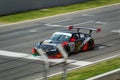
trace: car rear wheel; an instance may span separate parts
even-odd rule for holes
[[[95,40],[91,39],[86,43],[85,44],[82,48],[82,51],[93,50],[94,48],[94,41]]]
[[[94,44],[95,46],[94,41],[92,38],[88,43],[88,50],[93,50],[94,48]]]

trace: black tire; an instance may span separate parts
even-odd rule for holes
[[[92,39],[90,39],[88,43],[88,50],[93,50],[94,48],[94,40]]]

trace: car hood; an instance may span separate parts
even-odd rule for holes
[[[56,51],[57,51],[57,45],[61,43],[60,41],[56,41],[48,40],[44,40],[40,46],[40,48],[47,52]]]
[[[42,44],[47,45],[57,46],[60,42],[61,44],[61,41],[56,41],[48,40],[44,40]]]

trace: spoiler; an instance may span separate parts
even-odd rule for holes
[[[69,25],[68,30],[77,29],[77,31],[78,33],[80,29],[89,30],[89,33],[91,36],[92,32],[92,31],[96,31],[96,33],[101,32],[101,28],[94,28],[82,27],[78,27],[70,26]]]

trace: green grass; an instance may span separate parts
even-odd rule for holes
[[[81,68],[68,72],[67,76],[67,80],[84,80],[91,77],[104,73],[115,69],[120,68],[120,57],[116,58],[109,60],[101,62],[98,63],[93,65]],[[49,79],[50,80],[61,80],[61,76],[59,75],[55,76],[54,76]]]
[[[48,16],[50,16],[58,14],[70,12],[75,11],[86,9],[97,7],[110,4],[119,3],[120,3],[120,0],[90,0],[92,1],[84,2],[80,3],[67,6],[57,7],[45,9],[38,10],[34,10],[21,13],[14,14],[5,16],[0,16],[0,22],[3,23],[8,23],[21,21],[33,19],[40,18]]]

